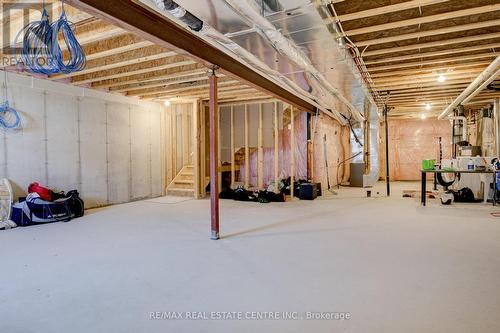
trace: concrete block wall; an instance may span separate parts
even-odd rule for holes
[[[36,181],[51,188],[66,191],[73,189],[79,190],[88,208],[121,203],[162,195],[164,187],[164,163],[162,141],[162,105],[158,103],[148,103],[118,95],[95,91],[54,82],[13,74],[0,77],[0,83],[3,87],[7,81],[8,92],[7,97],[11,105],[20,112],[23,122],[23,128],[18,131],[0,131],[0,178],[6,177],[12,182],[16,197],[25,195],[29,184]]]

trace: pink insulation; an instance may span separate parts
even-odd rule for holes
[[[307,179],[307,114],[304,112],[296,113],[294,126],[295,140],[295,144],[294,148],[295,154],[295,175],[296,179]],[[290,176],[291,172],[291,132],[287,126],[279,132],[279,178],[286,178]],[[274,183],[274,148],[264,148],[264,182],[265,186]],[[250,165],[250,173],[249,175],[250,185],[257,186],[257,166],[258,152],[256,151],[250,155],[249,167]],[[240,165],[240,181],[243,181],[245,172],[245,165]]]
[[[445,120],[429,119],[423,120],[405,119],[403,120],[389,120],[389,146],[390,176],[392,180],[399,181],[420,180],[421,175],[420,172],[423,159],[436,159],[438,162],[439,152],[438,138],[442,136],[443,148],[443,159],[451,158],[451,127],[449,121]],[[381,144],[381,165],[385,165],[385,146]],[[383,172],[385,175],[385,166]]]
[[[313,178],[315,182],[320,182],[323,189],[327,189],[327,174],[326,169],[324,137],[326,133],[326,158],[328,162],[328,176],[332,187],[341,182],[346,181],[349,176],[348,171],[348,164],[339,166],[342,161],[349,157],[350,152],[349,145],[349,132],[347,128],[342,126],[336,121],[327,115],[321,114],[319,118],[313,139],[314,144],[313,147],[314,154],[313,161]]]

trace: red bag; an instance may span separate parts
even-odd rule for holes
[[[29,193],[38,193],[41,199],[45,201],[52,201],[52,191],[46,188],[39,185],[39,183],[36,183],[36,182],[29,185],[28,190]]]

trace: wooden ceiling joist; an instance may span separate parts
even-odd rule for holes
[[[400,82],[401,83],[407,82],[411,82],[415,80],[429,81],[433,81],[437,80],[438,76],[441,74],[445,75],[447,79],[452,79],[462,77],[475,77],[482,72],[482,69],[477,69],[473,70],[460,70],[449,72],[439,73],[439,72],[424,74],[420,74],[404,76],[384,78],[375,79],[374,82],[375,84],[396,83]]]
[[[452,26],[449,27],[423,31],[412,33],[404,34],[393,36],[374,39],[369,40],[365,40],[354,42],[359,47],[381,44],[394,42],[411,39],[415,39],[424,37],[440,35],[456,32],[466,31],[471,30],[485,28],[490,28],[494,26],[500,25],[500,18],[495,20],[484,21],[468,24]]]
[[[494,43],[492,44],[488,44],[455,49],[450,49],[443,51],[439,51],[420,53],[409,55],[387,58],[389,57],[385,57],[380,59],[373,60],[369,60],[365,62],[367,65],[370,64],[384,63],[400,61],[418,59],[430,57],[445,56],[445,55],[456,54],[467,52],[477,51],[490,49],[493,55],[498,54],[500,50],[500,43]]]
[[[447,63],[451,63],[466,64],[461,61],[471,60],[475,60],[485,58],[494,58],[489,54],[484,55],[464,57],[458,57],[425,61],[415,62],[408,62],[397,64],[382,66],[368,67],[369,72],[398,69],[412,67],[420,67],[428,65],[442,64]],[[491,63],[491,60],[482,61],[470,62],[467,62],[467,64],[476,65],[476,66],[487,65]],[[450,64],[451,67],[458,64]]]
[[[375,79],[389,77],[398,77],[401,75],[411,74],[415,75],[420,74],[436,73],[441,72],[464,70],[468,69],[471,70],[482,70],[488,65],[479,65],[481,66],[466,64],[461,65],[455,65],[445,66],[431,67],[411,69],[397,70],[393,70],[386,72],[379,72],[381,73],[376,72],[371,74],[371,78],[375,80]]]
[[[67,74],[56,75],[49,78],[52,80],[57,80],[77,76],[89,74],[113,69],[137,64],[156,60],[163,59],[175,56],[176,52],[168,51],[166,52],[161,52],[157,54],[142,56],[137,58],[133,58],[111,63],[106,63],[111,60],[108,58],[101,61],[96,61],[96,63],[89,63],[85,69],[81,71],[73,73]],[[99,64],[104,63],[106,64]]]
[[[346,21],[359,19],[369,17],[381,15],[396,12],[420,7],[440,3],[446,2],[448,0],[413,0],[396,4],[364,10],[357,12],[342,15],[338,16],[339,21],[343,22]]]
[[[393,47],[387,48],[383,48],[378,50],[368,51],[363,52],[364,57],[386,54],[409,51],[414,50],[419,50],[427,48],[437,47],[441,47],[449,45],[457,44],[461,44],[486,40],[492,40],[500,38],[500,32],[498,33],[494,33],[482,34],[464,37],[448,39],[430,42],[421,43],[417,43],[405,46]]]
[[[377,25],[346,31],[346,35],[352,36],[394,29],[416,25],[457,18],[467,16],[481,14],[500,10],[500,4],[489,5],[483,6],[460,10],[443,13],[404,20],[383,24]]]
[[[194,93],[208,91],[209,83],[206,81],[200,84],[192,85],[171,89],[164,89],[160,91],[151,91],[143,93],[138,96],[145,98],[151,98],[158,97],[166,95],[178,95],[183,92]],[[230,89],[226,86],[233,86],[240,87],[241,83],[236,80],[220,80],[217,84],[225,90]]]
[[[132,75],[144,74],[144,73],[160,71],[161,70],[184,66],[186,65],[195,64],[196,62],[192,60],[183,60],[184,58],[178,60],[174,60],[170,63],[164,64],[166,65],[155,66],[134,70],[128,71],[126,67],[122,72],[116,73],[97,73],[101,75],[97,76],[88,78],[83,78],[79,79],[78,77],[74,78],[72,82],[78,85],[82,85],[94,82],[114,79],[126,77]],[[174,59],[177,57],[171,57],[170,59]]]
[[[91,87],[102,89],[109,89],[111,90],[124,88],[131,85],[142,84],[149,82],[160,80],[174,79],[181,78],[192,75],[199,75],[204,73],[207,74],[209,70],[206,68],[198,64],[191,64],[189,65],[181,66],[168,69],[161,71],[129,76],[127,77],[94,82]]]

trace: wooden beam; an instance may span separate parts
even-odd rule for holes
[[[429,91],[441,90],[446,89],[465,88],[467,87],[467,83],[455,83],[450,84],[449,81],[444,83],[442,83],[444,84],[438,87],[431,86],[429,85],[416,88],[404,89],[393,89],[389,91],[391,91],[391,95],[395,94],[396,95],[402,93],[415,93]]]
[[[485,28],[490,28],[494,26],[500,25],[500,18],[495,20],[484,21],[468,24],[454,26],[437,29],[421,31],[418,32],[405,34],[382,38],[378,38],[369,40],[362,40],[354,43],[359,47],[381,44],[394,42],[403,40],[420,38],[429,36],[433,36],[456,32]]]
[[[153,45],[154,44],[148,41],[139,40],[139,38],[133,35],[125,35],[104,40],[100,40],[93,45],[88,45],[85,49],[86,56],[86,60],[89,61],[101,58],[104,58],[118,54],[140,49]]]
[[[150,96],[156,97],[160,95],[171,95],[175,93],[181,93],[185,91],[199,92],[199,91],[208,93],[208,89],[209,85],[207,80],[198,80],[191,78],[192,79],[180,80],[174,84],[169,85],[163,84],[156,87],[152,87],[132,92],[126,94],[131,96],[152,97]],[[243,86],[239,81],[227,78],[222,79],[219,76],[218,86],[225,86],[234,85]],[[183,84],[182,80],[188,83],[189,84]]]
[[[374,80],[375,85],[390,83],[398,83],[415,82],[415,80],[420,81],[433,81],[437,80],[438,76],[441,74],[445,75],[447,79],[452,79],[460,77],[476,76],[483,71],[480,69],[475,70],[469,70],[445,72],[441,73],[439,72],[424,74],[419,74],[396,77],[381,78]]]
[[[50,77],[50,80],[58,80],[71,77],[105,71],[117,68],[129,66],[145,62],[171,57],[176,55],[173,51],[168,51],[146,56],[142,56],[137,58],[127,59],[115,62],[109,63],[111,59],[105,59],[104,64],[100,65],[96,65],[91,63],[87,65],[85,69],[81,71],[72,73],[55,75]]]
[[[193,113],[192,118],[192,136],[194,148],[193,151],[193,160],[194,182],[193,186],[195,199],[199,199],[202,188],[204,191],[204,186],[200,184],[201,167],[200,162],[200,115],[199,103],[196,99],[192,104]]]
[[[432,86],[437,87],[441,86],[445,83],[437,82],[426,82],[428,81],[422,82],[417,82],[408,83],[395,85],[389,85],[377,86],[375,89],[379,91],[384,91],[391,90],[389,91],[398,90],[409,88],[417,88],[423,85],[428,87]],[[462,79],[452,80],[447,80],[448,85],[449,84],[462,83],[468,83],[472,82],[474,78],[466,78]]]
[[[291,158],[291,165],[290,178],[291,176],[290,187],[291,198],[293,201],[295,194],[295,185],[294,187],[295,179],[295,126],[295,116],[294,107],[292,106],[290,107],[291,119],[291,134],[290,132],[291,138],[290,152]]]
[[[208,90],[209,84],[197,84],[199,85],[188,86],[179,88],[171,89],[166,89],[162,91],[158,91],[151,93],[136,95],[142,98],[169,98],[187,96],[192,96],[200,94],[208,96],[209,92]],[[242,87],[241,83],[235,80],[229,80],[218,83],[219,86],[224,87],[219,89],[219,91],[223,91],[229,89],[240,88]]]
[[[403,70],[391,71],[379,73],[376,72],[370,75],[373,80],[381,78],[398,77],[398,75],[415,74],[426,74],[434,72],[434,73],[441,72],[445,72],[451,70],[455,72],[461,70],[465,70],[465,68],[469,68],[472,70],[484,70],[486,65],[479,66],[466,64],[462,64],[460,65],[452,65],[446,66],[430,67],[410,69]]]
[[[231,115],[231,125],[230,129],[231,147],[231,189],[235,189],[235,169],[236,171],[235,164],[235,155],[236,151],[235,146],[235,114],[234,105],[231,105],[230,109]]]
[[[279,193],[279,116],[278,103],[274,101],[274,181],[275,193]]]
[[[249,160],[250,156],[249,149],[249,113],[248,106],[249,105],[245,104],[245,122],[244,126],[245,130],[245,176],[244,181],[245,185],[245,189],[249,189],[249,166],[250,168]]]
[[[387,14],[399,11],[407,10],[409,9],[446,2],[448,0],[413,0],[391,5],[374,8],[351,13],[338,16],[339,21],[343,22],[346,21]]]
[[[439,51],[423,53],[420,53],[395,57],[386,57],[382,59],[366,60],[365,63],[367,65],[372,64],[393,62],[400,61],[418,59],[430,57],[444,56],[452,54],[456,55],[460,53],[467,52],[477,51],[486,49],[490,49],[492,54],[496,54],[495,49],[500,49],[500,43],[493,44],[489,44],[482,46],[475,46],[458,49],[450,49],[443,51]]]
[[[126,77],[128,76],[142,74],[150,72],[154,72],[167,69],[189,65],[196,63],[191,60],[181,60],[177,61],[172,59],[177,57],[168,58],[173,62],[158,66],[149,67],[136,70],[129,71],[125,71],[118,73],[114,74],[108,73],[103,73],[102,72],[103,76],[97,76],[90,78],[83,78],[79,79],[77,76],[73,81],[73,84],[79,85],[83,85],[89,83],[100,81],[108,80]]]
[[[177,78],[169,80],[161,79],[163,80],[149,80],[144,83],[133,85],[122,86],[118,88],[109,89],[114,92],[126,92],[129,96],[141,93],[139,91],[153,88],[164,87],[170,86],[182,83],[202,81],[206,81],[206,74],[200,76],[200,74],[196,74],[196,76],[192,75],[187,75],[183,78]]]
[[[165,99],[169,98],[192,97],[194,98],[209,97],[209,92],[205,89],[192,90],[188,89],[180,88],[178,89],[183,89],[183,92],[168,92],[164,94],[142,95],[141,94],[141,98],[148,99]],[[242,91],[247,92],[252,92],[255,94],[259,93],[254,88],[242,86],[241,84],[237,83],[231,83],[229,84],[221,84],[222,88],[219,88],[219,95],[226,94],[232,92],[238,92]]]
[[[456,57],[443,59],[426,61],[414,62],[401,63],[392,65],[369,67],[368,69],[370,73],[376,71],[398,69],[403,68],[414,67],[418,67],[430,65],[449,63],[453,63],[462,61],[495,57],[488,54],[487,56],[480,55],[479,57],[474,56],[468,57]],[[487,65],[491,63],[491,61],[483,60],[482,61],[470,62],[461,65],[467,64],[471,66],[474,65],[482,65],[486,64]],[[458,64],[450,64],[450,66],[454,66]]]
[[[188,104],[183,104],[181,105],[182,109],[181,111],[182,123],[182,144],[183,150],[182,155],[183,163],[183,167],[189,165],[190,148],[189,145],[189,123],[188,108],[187,110]]]
[[[405,46],[385,48],[377,50],[363,52],[363,56],[366,57],[384,54],[401,52],[413,50],[418,50],[426,48],[436,47],[440,47],[448,45],[464,43],[475,42],[482,40],[486,40],[500,38],[500,33],[491,33],[487,34],[482,34],[464,37],[455,38],[423,43],[418,43]]]
[[[168,69],[163,71],[156,72],[150,72],[146,74],[138,74],[116,79],[99,81],[92,84],[92,88],[104,89],[108,88],[109,89],[117,87],[122,87],[130,85],[141,84],[147,82],[155,81],[163,79],[174,79],[191,75],[206,73],[208,72],[207,68],[201,67],[197,63],[196,65],[192,65],[176,67]]]
[[[453,19],[468,16],[492,12],[500,10],[500,4],[492,4],[483,6],[465,9],[433,15],[423,16],[411,19],[402,20],[378,25],[372,25],[368,27],[364,27],[347,31],[345,32],[347,36],[352,36],[394,29],[428,23],[432,23],[437,21]]]
[[[190,55],[208,67],[218,66],[225,72],[235,77],[239,77],[257,89],[265,91],[276,97],[287,101],[296,106],[313,113],[315,107],[295,94],[263,76],[244,64],[238,61],[222,50],[210,44],[201,38],[160,14],[154,11],[145,4],[132,0],[66,0],[69,4],[94,16],[102,18],[127,31],[139,34],[143,38],[180,54]]]
[[[264,162],[263,139],[263,105],[261,102],[259,105],[259,118],[258,135],[258,139],[257,174],[257,185],[259,189],[263,189],[264,185]]]
[[[219,158],[218,153],[218,138],[219,136],[218,115],[217,77],[214,72],[213,74],[209,76],[210,86],[209,114],[210,132],[210,187],[211,209],[211,239],[216,240],[220,238],[219,231],[220,227],[219,218],[219,185],[218,162]]]

